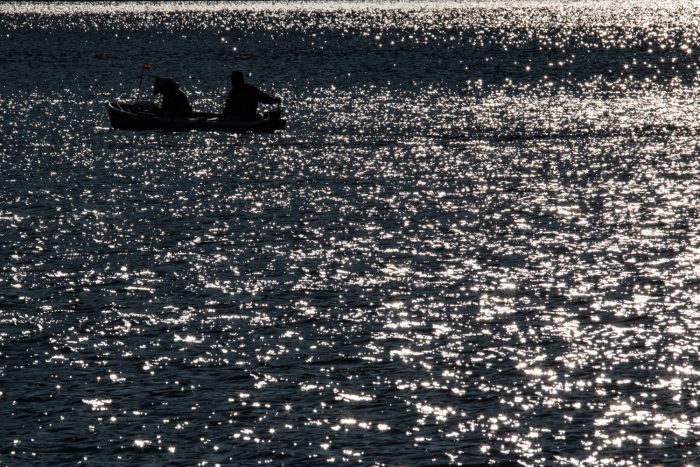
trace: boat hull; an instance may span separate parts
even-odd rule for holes
[[[280,118],[280,112],[273,112],[269,117],[252,121],[234,121],[220,120],[218,114],[202,113],[196,113],[187,118],[172,118],[156,114],[153,107],[115,102],[106,103],[108,114],[112,127],[123,130],[158,130],[179,132],[192,130],[225,132],[232,133],[259,132],[270,132],[286,128],[286,120]]]

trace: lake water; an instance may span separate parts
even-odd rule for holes
[[[700,463],[700,217],[699,102],[700,6],[677,2],[435,2],[419,3],[5,3],[0,6],[0,463],[4,465],[482,465],[676,465]],[[113,131],[103,103],[135,99],[142,63],[153,64],[141,97],[151,99],[152,75],[177,77],[198,110],[220,111],[232,69],[245,71],[248,81],[283,98],[288,130],[258,135]]]

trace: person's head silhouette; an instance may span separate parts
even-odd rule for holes
[[[233,71],[230,77],[232,86],[234,87],[238,87],[243,85],[244,83],[244,74],[239,71]]]

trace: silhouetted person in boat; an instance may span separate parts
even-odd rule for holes
[[[186,95],[177,82],[171,78],[164,78],[156,77],[154,83],[154,94],[162,94],[161,111],[162,114],[169,117],[180,118],[187,117],[191,115],[193,111]]]
[[[244,82],[244,75],[239,71],[234,71],[230,76],[232,87],[228,94],[221,119],[225,120],[244,121],[255,120],[259,118],[257,114],[257,106],[259,102],[268,104],[281,103],[281,97],[273,97]]]

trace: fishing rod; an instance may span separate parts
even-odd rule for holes
[[[150,64],[143,64],[142,67],[140,75],[139,87],[138,89],[136,103],[136,107],[138,108],[139,106],[141,94],[143,79],[145,71],[146,72],[151,72],[153,68]]]

